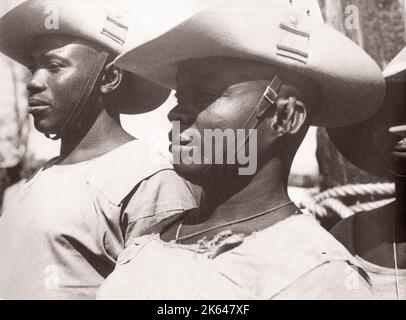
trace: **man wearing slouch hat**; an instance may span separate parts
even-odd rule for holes
[[[29,112],[34,118],[35,128],[49,138],[61,141],[60,155],[47,163],[28,181],[0,218],[0,299],[92,299],[103,281],[114,269],[119,255],[131,243],[133,239],[197,206],[191,187],[173,171],[171,165],[139,141],[126,133],[120,124],[120,113],[142,113],[160,106],[169,95],[169,91],[139,76],[122,71],[111,63],[122,51],[129,27],[123,10],[117,10],[125,1],[75,0],[27,0],[0,18],[0,51],[30,69],[32,74],[27,87],[29,95]]]
[[[204,189],[200,211],[193,211],[158,234],[139,237],[121,256],[117,267],[99,291],[99,299],[232,299],[240,300],[295,299],[364,299],[370,297],[368,285],[351,254],[309,215],[301,213],[287,195],[287,181],[294,157],[310,125],[330,127],[341,126],[363,120],[375,113],[383,99],[385,86],[379,67],[364,51],[338,32],[324,24],[318,3],[314,0],[229,0],[207,1],[192,0],[186,2],[195,4],[195,12],[176,21],[166,21],[162,30],[143,37],[130,36],[127,51],[116,60],[118,67],[140,74],[161,85],[176,90],[178,105],[167,116],[178,127],[171,133],[172,147],[177,172]],[[253,153],[257,166],[254,173],[242,174],[244,164],[229,158],[240,152],[250,152],[252,140],[255,147]],[[218,139],[214,144],[205,140],[206,133],[213,130],[226,131],[225,139]],[[227,161],[220,162],[217,157],[206,157],[208,149],[218,155],[227,155]],[[174,12],[182,11],[183,3],[173,8]],[[238,133],[245,130],[244,139],[238,139]]]

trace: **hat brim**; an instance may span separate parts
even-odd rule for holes
[[[404,81],[406,74],[406,48],[404,48],[389,64],[385,69],[383,72],[383,74],[387,82],[396,81]]]
[[[349,126],[338,128],[331,128],[327,129],[330,139],[344,157],[354,165],[366,172],[386,180],[393,180],[394,177],[387,168],[384,161],[377,148],[370,130],[370,121],[365,121],[361,123]]]
[[[171,94],[171,90],[163,87],[153,82],[141,77],[131,73],[131,84],[126,97],[123,101],[122,105],[118,107],[121,114],[140,114],[150,112],[158,108],[164,104],[167,100]]]
[[[332,141],[343,155],[352,163],[358,167],[374,175],[385,179],[392,180],[393,176],[387,168],[374,142],[370,129],[370,124],[377,117],[379,117],[379,111],[370,119],[359,124],[333,129],[328,129],[329,135]],[[406,86],[406,48],[404,48],[390,63],[383,72],[386,82],[387,87],[386,96],[381,106],[384,108],[395,106],[404,107],[404,99],[399,99],[399,96],[404,97]]]
[[[201,12],[154,39],[145,43],[134,46],[118,57],[115,63],[120,67],[141,75],[163,86],[176,90],[176,77],[180,62],[191,59],[222,56],[257,61],[296,72],[315,81],[321,88],[317,113],[313,115],[312,125],[330,127],[338,127],[360,122],[372,116],[378,109],[384,98],[385,85],[381,70],[368,54],[346,37],[323,23],[313,26],[308,42],[303,46],[307,47],[308,58],[303,62],[295,56],[278,54],[277,46],[280,40],[280,19],[272,19],[272,12],[258,23],[262,16],[247,14],[228,1],[220,1],[219,5]],[[228,15],[223,14],[231,4],[234,10]],[[261,31],[257,28],[261,24]]]
[[[0,18],[0,52],[26,67],[30,65],[32,52],[39,36],[48,35],[55,35],[70,36],[85,40],[100,46],[115,56],[119,55],[123,51],[122,43],[107,36],[102,33],[107,16],[100,1],[90,0],[83,1],[75,0],[66,1],[56,0],[29,0],[11,10]],[[125,102],[119,112],[133,114],[151,111],[163,104],[169,96],[170,91],[136,74],[131,74],[131,85]],[[52,25],[50,18],[50,9],[57,10],[58,16],[57,24]]]

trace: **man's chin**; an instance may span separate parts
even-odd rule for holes
[[[41,121],[36,121],[34,118],[34,126],[37,131],[42,134],[50,136],[55,135],[56,135],[55,130],[54,130]]]
[[[221,183],[227,183],[225,180],[231,177],[234,177],[238,175],[238,167],[234,165],[230,166],[216,165],[201,165],[193,164],[189,165],[183,164],[174,164],[173,166],[176,172],[181,176],[193,184],[202,186],[207,185],[221,181]]]

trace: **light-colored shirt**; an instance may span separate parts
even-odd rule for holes
[[[332,233],[354,256],[365,272],[367,272],[372,288],[372,292],[375,299],[380,300],[406,300],[406,270],[398,270],[398,276],[396,280],[396,273],[395,269],[388,268],[377,265],[367,261],[356,254],[355,245],[355,222],[356,216],[352,216],[342,221],[336,226],[333,228]],[[398,298],[397,287],[397,281],[398,283],[400,296]]]
[[[185,245],[163,242],[157,234],[138,238],[121,255],[115,270],[101,287],[98,295],[98,299],[122,299],[147,300],[152,299],[175,300],[258,300],[281,299],[369,299],[370,295],[367,283],[360,275],[357,268],[352,262],[352,258],[345,248],[340,244],[309,215],[298,215],[289,218],[266,229],[246,237],[231,234],[215,246],[208,246],[208,251],[200,245]]]
[[[151,227],[176,215],[197,207],[196,199],[191,187],[172,170],[170,165],[151,152],[138,141],[132,141],[94,160],[71,165],[54,165],[47,169],[43,169],[27,182],[7,208],[0,220],[0,299],[93,299],[102,282],[113,271],[118,257],[133,238],[141,236]]]

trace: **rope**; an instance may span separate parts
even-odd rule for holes
[[[320,218],[324,218],[328,216],[328,210],[319,204],[317,202],[313,196],[317,195],[318,191],[317,189],[313,189],[303,194],[300,204],[301,209],[306,209],[316,216]]]
[[[319,193],[318,189],[310,189],[303,197],[300,204],[300,207],[307,210],[321,220],[336,215],[341,219],[347,218],[359,212],[370,211],[386,205],[394,201],[395,191],[395,185],[392,183],[380,183],[376,184],[364,184],[340,186]],[[359,197],[385,197],[385,200],[374,201],[365,203],[359,203]],[[345,204],[346,200],[351,200],[358,203],[350,207]]]
[[[355,211],[355,213],[366,211],[371,211],[387,205],[392,202],[396,200],[395,198],[390,198],[392,199],[387,199],[379,201],[362,204],[359,204],[351,207],[351,209]]]
[[[372,184],[350,185],[337,187],[323,192],[315,197],[316,202],[320,202],[326,199],[331,198],[343,198],[347,197],[370,196],[393,196],[395,192],[395,188],[394,184],[390,183],[381,183],[377,184]]]
[[[324,200],[320,205],[331,210],[339,214],[340,218],[344,219],[349,217],[357,213],[350,208],[349,208],[342,202],[337,199],[332,198]]]

